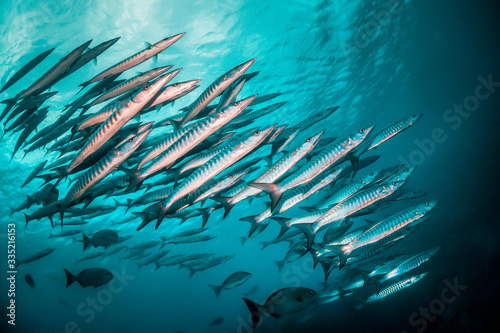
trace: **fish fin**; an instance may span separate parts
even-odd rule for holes
[[[315,237],[315,233],[311,224],[307,223],[301,223],[292,225],[302,231],[305,235],[307,239],[307,250],[310,251]]]
[[[68,270],[64,269],[66,276],[67,279],[66,288],[70,286],[73,282],[77,281],[76,277],[69,272]]]
[[[151,220],[149,220],[145,218],[146,219],[143,219],[141,223],[136,230],[137,231],[141,230],[143,228],[151,222]]]
[[[273,156],[271,155],[267,156],[265,156],[261,159],[266,162],[267,166],[268,167],[272,166],[273,162]]]
[[[82,232],[83,238],[83,249],[84,251],[92,244],[90,239],[83,233]]]
[[[285,263],[282,259],[281,261],[274,261],[274,262],[278,268],[279,272],[280,273],[281,273],[284,267]]]
[[[312,251],[308,251],[311,253],[313,260],[313,269],[315,269],[317,265],[320,261],[320,257],[318,256],[317,251],[316,251],[313,249],[310,250]]]
[[[278,203],[283,193],[283,192],[279,190],[277,185],[273,183],[259,183],[249,182],[248,185],[258,189],[262,190],[270,195],[271,199],[271,210],[272,212]]]
[[[138,170],[131,169],[127,169],[121,165],[117,168],[127,174],[130,178],[130,181],[126,191],[130,191],[135,188],[137,190],[142,184],[145,179],[145,178],[141,176]]]
[[[97,66],[97,57],[93,59],[93,65],[96,66]]]
[[[366,219],[365,218],[365,222],[367,222],[369,224],[375,224],[376,222],[377,221]]]
[[[249,237],[251,237],[255,232],[259,226],[259,223],[253,222],[252,221],[251,226],[249,232],[248,238]]]
[[[183,126],[183,120],[181,120],[169,119],[171,124],[173,124],[171,125],[175,127],[174,128],[178,130],[179,129]]]
[[[218,298],[222,290],[222,286],[209,285],[210,288],[215,292],[216,298]]]
[[[179,178],[181,174],[180,173],[179,168],[174,168],[166,170],[167,175],[172,175],[174,179],[174,186],[178,184]]]
[[[53,227],[54,229],[53,215],[49,215],[48,217],[50,222],[51,222],[52,229]]]
[[[223,205],[224,209],[224,214],[223,218],[225,218],[229,213],[234,205],[230,202],[231,198],[230,198],[214,196],[210,198],[218,202]]]
[[[339,255],[339,259],[340,261],[339,265],[339,269],[343,268],[345,265],[349,257],[351,252],[346,245],[329,245],[328,248],[332,250],[334,252]]]
[[[287,223],[290,219],[291,218],[287,218],[274,216],[270,218],[272,219],[280,224],[281,228],[279,235],[276,237],[277,239],[281,237],[288,231],[290,227],[287,224]]]
[[[249,309],[250,312],[252,317],[252,326],[255,328],[259,322],[262,316],[265,311],[264,307],[246,298],[243,298],[244,301]]]
[[[318,208],[306,206],[303,206],[299,207],[299,208],[307,212],[312,212],[318,210]]]
[[[353,179],[357,172],[359,168],[359,157],[354,155],[355,154],[348,154],[345,158],[350,161],[353,168],[353,173],[352,171],[351,179]]]
[[[91,82],[91,80],[87,80],[89,81],[86,81],[79,85],[79,87],[83,87],[76,93],[76,95],[78,94],[88,86]]]
[[[247,237],[242,236],[241,238],[240,236],[241,245],[243,246],[246,242],[248,239]]]
[[[30,219],[29,220],[29,215],[25,213],[23,213],[25,217],[26,222],[25,226],[25,230],[26,230],[28,223]]]
[[[133,203],[133,199],[128,198],[127,201],[127,207],[125,212],[126,212],[132,207]]]
[[[27,208],[30,208],[35,202],[31,196],[27,195],[26,198],[27,196]]]
[[[87,105],[89,104],[82,106],[81,108],[82,110],[79,115],[80,116],[84,115],[84,114],[90,109],[91,105]]]

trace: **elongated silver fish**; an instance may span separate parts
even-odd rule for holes
[[[148,71],[140,74],[116,86],[112,89],[108,91],[90,103],[90,106],[93,106],[120,95],[125,93],[142,85],[154,79],[160,75],[164,73],[173,67],[172,65],[155,68]],[[181,68],[169,73],[172,77],[171,78],[175,77],[182,69]]]
[[[110,76],[116,75],[136,66],[149,59],[155,56],[173,44],[185,35],[185,33],[182,33],[166,38],[158,42],[120,62],[112,66],[104,71],[100,73],[90,80],[80,85],[84,87],[91,83],[99,81]]]
[[[350,136],[346,139],[342,140],[338,143],[334,142],[323,149],[319,154],[315,156],[305,165],[289,177],[277,184],[271,183],[257,183],[255,182],[249,183],[249,185],[260,189],[270,194],[271,200],[271,209],[274,210],[284,192],[289,189],[307,183],[341,158],[345,156],[353,149],[359,145],[367,136],[372,131],[373,127],[359,130],[356,134]]]
[[[131,99],[125,105],[118,109],[111,115],[108,118],[88,140],[84,147],[80,151],[72,162],[67,166],[67,173],[69,173],[80,164],[89,156],[95,152],[100,148],[112,137],[131,119],[155,96],[160,89],[162,87],[171,79],[171,75],[165,74],[159,78],[152,84],[144,88]]]
[[[384,298],[402,290],[413,285],[422,279],[428,273],[424,273],[400,281],[385,288],[369,297],[366,301],[368,303],[374,302]]]
[[[157,228],[166,213],[167,213],[171,205],[180,198],[192,192],[228,167],[235,163],[249,153],[265,139],[272,131],[275,127],[275,125],[252,133],[235,146],[230,146],[225,150],[221,152],[213,158],[204,166],[199,168],[183,181],[174,191],[162,204],[162,209],[158,221]]]
[[[251,65],[255,62],[256,58],[250,60],[235,67],[217,79],[188,107],[186,115],[180,122],[174,122],[174,126],[177,128],[184,126],[187,122],[194,118],[199,112],[207,106],[228,87],[249,69]]]
[[[118,146],[118,147],[110,152],[102,159],[80,177],[78,179],[68,192],[61,205],[61,226],[62,228],[63,214],[66,207],[71,203],[76,201],[87,191],[108,175],[114,170],[131,155],[150,133],[152,129],[148,129],[137,135],[132,137]]]
[[[198,123],[161,154],[151,161],[148,167],[143,169],[139,172],[130,172],[131,180],[130,189],[140,184],[148,177],[165,168],[169,168],[179,159],[215,132],[245,109],[248,105],[257,95],[239,101],[227,107],[214,115],[202,120]]]

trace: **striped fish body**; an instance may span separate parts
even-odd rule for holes
[[[419,275],[402,280],[383,289],[378,293],[375,294],[371,296],[367,299],[367,303],[371,303],[372,302],[377,301],[393,294],[413,285],[423,278],[427,273],[424,273]]]
[[[103,108],[97,112],[93,114],[88,116],[84,121],[79,124],[75,131],[78,132],[83,130],[92,126],[98,125],[102,123],[119,108],[125,105],[123,102],[118,102],[116,103],[112,103]]]
[[[197,84],[202,80],[190,80],[192,81],[179,82],[169,85],[164,88],[159,95],[152,100],[150,107],[152,108],[158,105],[162,105],[162,104],[171,102],[189,93],[198,87]]]
[[[176,127],[179,128],[183,126],[197,115],[228,87],[242,75],[243,75],[248,68],[254,63],[256,59],[255,58],[246,62],[235,67],[217,79],[188,107],[186,111],[186,115],[180,123],[176,124]]]
[[[439,249],[439,247],[434,249],[428,250],[414,256],[400,264],[396,268],[389,272],[383,277],[381,282],[401,275],[410,271],[418,267],[429,260]]]
[[[93,83],[104,79],[110,76],[118,74],[123,72],[155,56],[173,44],[185,35],[185,33],[181,33],[164,39],[149,47],[114,65],[97,75],[88,82]]]

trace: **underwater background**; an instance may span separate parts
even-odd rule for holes
[[[120,40],[97,59],[97,65],[90,64],[53,86],[59,93],[47,102],[51,110],[61,110],[74,96],[76,86],[102,70],[164,37],[186,31],[185,37],[158,56],[158,64],[171,64],[184,69],[175,80],[201,79],[201,89],[235,65],[257,56],[253,69],[261,72],[243,89],[243,96],[281,92],[277,101],[288,101],[285,107],[267,116],[266,123],[294,123],[316,112],[337,105],[341,107],[327,120],[315,125],[315,131],[327,127],[331,136],[340,136],[376,123],[378,129],[413,114],[425,114],[416,125],[376,149],[381,158],[370,167],[379,168],[401,163],[417,165],[407,187],[425,191],[429,200],[440,200],[430,219],[408,238],[389,251],[417,252],[441,245],[441,249],[424,268],[430,273],[414,286],[356,312],[343,300],[309,308],[283,321],[268,317],[254,332],[453,332],[484,331],[487,323],[494,321],[499,293],[499,187],[498,174],[500,86],[491,86],[487,98],[477,99],[477,87],[487,81],[500,82],[498,7],[496,1],[188,1],[83,1],[51,0],[43,1],[1,1],[0,84],[4,84],[13,73],[33,57],[51,47],[57,47],[45,62],[0,97],[7,100],[42,74],[50,65],[90,38],[96,43],[120,36]],[[2,138],[0,150],[0,221],[6,273],[7,223],[16,222],[16,255],[21,258],[47,247],[57,248],[49,257],[19,267],[16,288],[16,326],[7,325],[3,312],[1,327],[10,332],[252,332],[243,296],[263,303],[272,292],[282,288],[299,285],[320,291],[325,277],[321,268],[313,270],[309,254],[279,271],[273,262],[283,258],[288,248],[282,243],[262,249],[260,242],[274,240],[280,227],[272,222],[264,232],[242,244],[240,237],[248,235],[248,223],[237,221],[240,217],[262,213],[262,199],[238,204],[224,221],[220,210],[213,213],[207,225],[217,238],[208,242],[166,246],[176,253],[212,252],[236,257],[221,265],[189,277],[187,269],[143,267],[114,255],[76,263],[83,254],[82,244],[65,238],[47,238],[52,231],[48,219],[32,222],[24,231],[24,214],[9,212],[43,183],[39,178],[23,188],[19,187],[45,154],[41,149],[26,156],[18,153],[9,164],[16,136]],[[92,266],[123,272],[132,277],[92,319],[78,314],[77,307],[89,297],[95,297],[100,289],[67,287],[63,268],[75,273]],[[120,235],[133,235],[127,245],[155,239],[177,228],[177,224],[135,231],[139,220],[115,226],[113,222],[128,217],[123,206],[112,213],[94,219],[82,228],[86,233],[108,228],[120,230]],[[468,287],[436,315],[412,325],[410,317],[422,307],[428,307],[453,280]],[[230,274],[241,269],[253,273],[246,284],[215,297],[208,284],[220,284]],[[197,90],[160,111],[173,113],[189,104],[202,92]],[[152,67],[151,60],[126,73],[129,77]],[[452,111],[455,104],[468,104],[473,111],[462,114]],[[4,277],[1,285],[2,305],[7,304],[8,285]],[[23,278],[29,272],[36,281],[36,288],[30,288]],[[199,217],[184,224],[199,228]],[[56,120],[59,112],[51,111],[47,122]],[[218,317],[224,317],[222,324],[208,327]],[[334,270],[329,280],[333,282],[340,271]],[[440,139],[435,141],[435,129],[441,129]],[[257,284],[258,290],[245,296]],[[101,203],[113,204],[112,198]]]

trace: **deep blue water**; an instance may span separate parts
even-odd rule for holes
[[[375,153],[383,156],[369,168],[376,169],[402,163],[418,165],[405,187],[426,191],[428,200],[440,200],[430,219],[389,253],[414,253],[440,245],[442,249],[420,270],[430,272],[420,283],[354,313],[347,299],[309,308],[286,319],[267,318],[255,332],[311,332],[315,331],[348,332],[419,332],[441,332],[482,331],[495,312],[498,283],[499,230],[498,199],[498,116],[500,85],[480,89],[489,95],[479,101],[476,88],[486,80],[500,81],[497,7],[493,1],[370,1],[143,1],[47,1],[1,2],[0,86],[22,65],[51,46],[57,49],[29,74],[4,93],[1,99],[10,98],[45,72],[56,61],[87,40],[94,39],[92,46],[120,35],[120,40],[98,58],[96,65],[90,63],[52,88],[60,92],[46,102],[51,110],[44,126],[56,120],[64,106],[75,98],[76,86],[118,61],[167,36],[186,31],[181,40],[159,55],[157,65],[171,64],[184,69],[175,80],[202,79],[200,88],[151,117],[156,120],[172,114],[195,99],[212,81],[233,66],[257,56],[253,69],[261,73],[246,85],[241,95],[283,93],[276,101],[288,101],[286,106],[256,124],[294,124],[314,113],[335,105],[341,106],[334,115],[310,129],[311,133],[327,127],[329,136],[343,136],[376,123],[378,130],[412,114],[425,114],[416,125],[376,149]],[[170,246],[172,255],[212,252],[222,255],[236,254],[229,262],[189,277],[188,270],[169,267],[153,271],[153,265],[138,269],[134,261],[119,261],[117,255],[76,263],[83,254],[80,242],[47,237],[53,231],[47,218],[31,222],[25,231],[23,213],[9,215],[10,207],[17,206],[43,183],[37,179],[21,190],[24,179],[42,159],[55,160],[56,155],[39,150],[24,157],[21,151],[9,162],[18,135],[3,138],[0,157],[2,244],[6,244],[8,223],[16,223],[16,253],[19,259],[46,247],[58,248],[50,256],[18,268],[16,291],[16,326],[7,325],[4,317],[1,326],[15,332],[249,332],[248,310],[241,298],[257,284],[259,290],[247,297],[261,303],[275,290],[298,285],[321,291],[324,278],[322,269],[311,270],[311,258],[308,254],[279,273],[273,261],[282,259],[288,250],[283,243],[261,250],[260,242],[273,240],[280,227],[273,221],[263,233],[241,244],[240,238],[248,234],[248,223],[237,221],[241,217],[260,213],[269,197],[238,204],[225,220],[220,210],[213,213],[208,223],[209,232],[218,238],[205,243]],[[102,290],[73,285],[67,288],[63,267],[74,273],[95,266],[129,274],[132,279],[92,316],[77,309]],[[120,235],[134,235],[125,245],[154,240],[180,229],[175,221],[165,223],[156,231],[150,228],[135,232],[139,220],[117,226],[111,223],[129,217],[122,206],[113,213],[92,219],[83,229],[86,233],[108,228],[119,230]],[[419,310],[441,299],[447,280],[468,287],[436,315],[417,324],[409,318],[424,319]],[[220,284],[228,275],[242,269],[253,275],[244,285],[223,292],[217,300],[207,284]],[[154,67],[151,60],[123,74],[127,78]],[[374,217],[382,217],[412,205],[403,201]],[[455,104],[464,104],[475,111],[460,113],[452,111]],[[200,226],[200,217],[185,222],[181,228]],[[30,272],[37,285],[32,290],[23,279]],[[6,304],[8,286],[2,278],[2,305]],[[327,281],[333,285],[343,273],[335,270]],[[219,326],[207,327],[217,317],[225,318]],[[112,198],[98,203],[113,204]],[[121,203],[127,197],[116,197]]]

